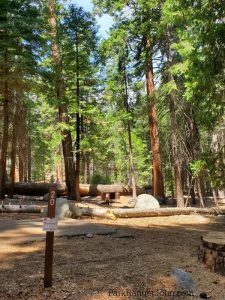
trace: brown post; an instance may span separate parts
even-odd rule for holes
[[[54,231],[47,231],[46,234],[46,241],[45,256],[45,260],[44,279],[44,286],[45,288],[53,286],[52,285],[52,277],[53,257],[54,237]],[[48,209],[48,213],[47,217],[50,218],[54,218],[55,216],[55,209],[57,193],[57,188],[55,187],[50,187],[49,190]]]

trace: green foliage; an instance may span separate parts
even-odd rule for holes
[[[138,185],[150,184],[152,179],[152,154],[149,140],[148,107],[146,99],[145,80],[146,62],[153,61],[155,91],[150,99],[156,103],[163,170],[167,192],[171,194],[174,181],[172,172],[171,139],[171,126],[169,116],[171,93],[176,96],[175,107],[181,166],[195,177],[200,175],[211,181],[212,187],[224,188],[224,146],[219,143],[223,136],[222,132],[225,102],[225,39],[224,6],[222,2],[217,0],[192,1],[164,0],[147,1],[143,0],[126,1],[93,0],[96,14],[108,13],[114,18],[114,23],[107,38],[100,41],[94,15],[75,5],[65,6],[64,2],[56,1],[57,27],[57,40],[60,52],[60,66],[56,67],[52,57],[51,33],[48,23],[48,1],[10,0],[1,0],[0,23],[0,98],[2,102],[4,91],[4,84],[7,78],[10,88],[10,113],[14,112],[13,103],[20,103],[23,109],[25,122],[24,136],[32,139],[32,180],[49,180],[55,173],[56,164],[63,158],[59,151],[63,137],[61,131],[68,131],[72,133],[73,145],[76,138],[76,113],[80,114],[82,120],[81,129],[81,145],[82,169],[88,161],[91,174],[90,183],[108,183],[117,182],[127,184],[130,180],[130,158],[129,131],[130,133],[134,166]],[[62,99],[56,100],[56,85],[58,79],[62,80]],[[66,108],[63,122],[58,119],[58,104]],[[196,128],[195,139],[191,134],[190,119]],[[168,42],[171,46],[172,62],[168,63]],[[212,147],[212,137],[216,132],[220,138]],[[80,176],[84,178],[83,168]]]
[[[99,174],[95,174],[91,176],[90,181],[91,184],[110,184],[111,182],[110,178],[108,176],[104,176]]]
[[[192,176],[195,177],[196,177],[202,173],[206,168],[206,162],[203,160],[197,160],[190,163],[190,168],[192,172]]]

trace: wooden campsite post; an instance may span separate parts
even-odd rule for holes
[[[52,278],[53,258],[54,238],[54,230],[48,231],[47,229],[46,234],[46,241],[45,256],[45,260],[44,279],[44,287],[47,288],[52,286]],[[55,209],[57,193],[57,188],[55,187],[50,187],[49,190],[48,208],[48,212],[47,217],[51,219],[55,218]]]

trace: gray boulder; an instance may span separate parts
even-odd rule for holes
[[[179,268],[175,268],[173,269],[172,270],[172,274],[175,278],[177,283],[178,283],[179,287],[180,287],[184,290],[190,292],[194,292],[196,288],[196,285],[190,274],[183,270],[184,269]]]
[[[140,209],[155,209],[160,208],[159,202],[158,202],[156,198],[155,199],[152,195],[146,194],[141,194],[136,198],[135,207],[135,208]]]
[[[69,212],[69,201],[65,198],[57,198],[56,200],[55,217],[61,219],[59,218],[63,218],[67,216],[68,216]],[[43,212],[44,216],[47,216],[47,207]]]

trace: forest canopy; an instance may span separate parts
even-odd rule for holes
[[[194,205],[196,196],[204,207],[204,197],[225,189],[225,17],[224,0],[155,0],[151,1],[137,0],[93,0],[93,11],[87,11],[77,5],[75,0],[69,5],[66,1],[54,0],[0,0],[0,9],[0,198],[4,198],[6,193],[6,183],[11,181],[13,194],[13,182],[66,182],[68,198],[80,200],[79,183],[107,184],[118,183],[131,186],[135,199],[137,186],[151,186],[155,197],[175,197],[180,208],[185,205],[185,195],[190,195]],[[103,14],[113,17],[113,23],[106,37],[100,37],[96,17]]]

